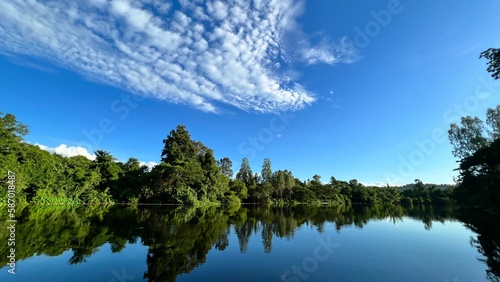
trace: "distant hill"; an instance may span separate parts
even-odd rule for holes
[[[443,190],[456,187],[454,186],[456,185],[448,184],[430,184],[428,183],[423,185],[427,188],[431,188],[433,186],[438,189]],[[407,184],[403,186],[394,187],[401,191],[409,190],[414,188],[415,184]]]

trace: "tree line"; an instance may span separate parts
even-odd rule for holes
[[[83,156],[65,157],[45,151],[36,146],[23,141],[23,136],[28,133],[28,127],[16,120],[13,114],[0,115],[0,169],[5,182],[8,170],[16,172],[16,192],[18,201],[30,203],[51,204],[71,204],[158,203],[192,205],[216,204],[237,205],[244,203],[280,204],[302,203],[340,205],[363,204],[406,204],[445,203],[451,201],[451,189],[443,190],[433,186],[424,186],[420,180],[416,180],[415,188],[402,191],[396,187],[366,187],[355,179],[348,181],[341,181],[332,176],[327,183],[321,182],[321,176],[315,174],[311,180],[302,181],[294,176],[290,170],[273,170],[271,160],[266,157],[259,173],[253,171],[247,158],[243,158],[240,168],[234,176],[232,161],[226,157],[216,160],[213,151],[201,142],[192,140],[188,130],[181,124],[163,140],[164,146],[161,155],[161,163],[150,170],[135,158],[131,158],[121,163],[108,152],[101,150],[95,151],[95,160],[90,160]],[[2,198],[6,193],[6,186],[2,185]]]

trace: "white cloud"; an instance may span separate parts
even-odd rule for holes
[[[338,41],[333,43],[328,41],[324,38],[321,42],[314,46],[310,46],[308,41],[302,41],[303,47],[299,49],[299,56],[308,64],[312,64],[323,63],[332,65],[339,63],[352,63],[358,60],[359,56],[358,51],[354,45],[348,38],[343,38]]]
[[[54,148],[49,147],[41,144],[36,143],[35,145],[39,147],[40,149],[53,153],[61,155],[65,157],[83,156],[90,160],[95,160],[96,157],[95,154],[90,154],[87,150],[86,148],[78,146],[67,146],[66,144],[62,144]],[[150,171],[154,166],[158,165],[158,163],[151,161],[148,162],[140,161],[139,162],[140,165],[146,165]]]
[[[217,1],[207,3],[207,10],[215,19],[220,20],[221,20],[227,17],[228,13],[226,4],[225,4],[222,2],[217,0]]]
[[[150,161],[151,162],[145,162],[141,161],[139,162],[141,166],[145,165],[147,166],[149,171],[151,171],[152,170],[154,166],[158,165],[158,163]]]
[[[290,79],[291,70],[282,70],[282,65],[302,62],[308,64],[324,63],[329,64],[352,62],[356,58],[355,48],[345,39],[335,42],[321,40],[319,44],[313,45],[295,22],[304,10],[304,2],[292,0],[266,0],[258,1],[234,0],[228,1],[214,0],[210,1],[182,0],[178,9],[174,11],[170,1],[147,0],[123,0],[61,1],[49,0],[41,2],[34,1],[12,0],[0,2],[0,53],[20,54],[44,58],[94,79],[123,88],[138,94],[174,103],[185,104],[209,112],[218,112],[219,104],[229,104],[246,111],[269,112],[299,109],[315,101],[314,96],[303,87]],[[291,33],[299,37],[296,44],[286,39]]]
[[[362,185],[367,186],[383,187],[386,187],[387,185],[387,183],[379,182],[370,183],[360,182]]]
[[[38,144],[34,144],[43,150],[61,155],[65,157],[82,156],[86,157],[90,160],[95,160],[96,156],[94,154],[90,154],[87,150],[86,148],[77,146],[69,146],[69,148],[66,144],[62,144],[54,148],[51,148],[44,145]]]

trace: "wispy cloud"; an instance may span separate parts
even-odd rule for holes
[[[359,59],[359,52],[354,45],[350,40],[346,38],[342,38],[336,42],[330,42],[324,38],[321,42],[314,46],[309,46],[307,41],[305,41],[303,48],[300,48],[300,54],[303,60],[308,64],[326,63],[331,65],[339,63],[353,63]]]
[[[229,104],[243,110],[265,112],[299,109],[315,101],[314,95],[289,78],[288,72],[279,71],[282,63],[302,62],[306,64],[352,62],[355,57],[354,49],[345,38],[335,42],[323,40],[317,45],[312,45],[295,22],[303,11],[304,3],[291,0],[248,0],[219,1],[181,0],[174,5],[170,1],[148,0],[132,0],[44,1],[0,0],[0,51],[41,57],[92,78],[127,89],[135,93],[174,103],[185,104],[207,112],[218,112],[220,104]],[[299,56],[289,54],[283,43],[290,31],[301,36],[299,43],[294,49]]]
[[[20,66],[38,70],[39,71],[44,72],[50,74],[55,74],[58,72],[50,67],[46,67],[36,63],[30,62],[17,56],[9,56],[9,61],[12,63]]]

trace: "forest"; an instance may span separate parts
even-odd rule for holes
[[[495,109],[489,109],[487,115],[488,131],[478,118],[463,117],[461,125],[452,124],[449,132],[456,156],[461,157],[460,170],[460,182],[457,187],[425,184],[417,178],[414,184],[398,187],[366,187],[355,179],[343,181],[331,176],[328,182],[323,182],[320,175],[314,175],[311,180],[301,181],[288,170],[273,170],[271,160],[267,158],[263,160],[260,174],[253,171],[247,158],[243,158],[240,169],[234,174],[232,161],[226,157],[216,160],[213,151],[201,142],[192,140],[187,128],[179,124],[163,141],[164,147],[161,153],[161,163],[150,170],[133,157],[121,163],[108,152],[100,150],[94,151],[96,159],[90,160],[82,156],[66,157],[48,152],[23,141],[23,136],[28,133],[28,127],[19,122],[13,114],[0,115],[1,156],[0,161],[3,182],[8,183],[8,171],[15,172],[16,201],[37,204],[67,204],[71,205],[128,203],[133,204],[145,203],[191,205],[239,205],[243,203],[255,203],[279,205],[300,203],[338,205],[365,204],[369,205],[386,204],[445,204],[458,200],[464,203],[498,205],[498,158],[498,117],[500,113],[500,105]],[[6,203],[7,186],[2,184],[2,202]],[[477,140],[481,140],[481,144],[469,145]],[[485,132],[490,135],[480,138]]]
[[[500,105],[487,110],[485,123],[479,117],[463,116],[460,124],[451,124],[448,133],[455,157],[459,160],[457,186],[453,187],[425,184],[417,178],[415,183],[401,187],[366,187],[355,179],[344,181],[331,176],[328,181],[322,181],[320,174],[304,181],[296,178],[290,170],[273,170],[271,160],[265,157],[259,173],[253,170],[247,158],[243,158],[239,170],[234,174],[232,161],[226,157],[216,160],[213,150],[193,139],[185,126],[179,125],[169,133],[163,141],[164,147],[161,153],[161,162],[150,170],[133,157],[121,163],[109,151],[95,150],[95,159],[91,160],[82,156],[66,157],[50,153],[24,141],[24,136],[29,132],[28,127],[16,119],[14,114],[0,114],[0,202],[6,205],[8,188],[15,190],[17,203],[83,205],[125,203],[132,204],[174,204],[194,206],[207,205],[221,205],[238,206],[242,203],[254,203],[278,205],[303,203],[320,205],[385,204],[442,204],[456,202],[461,205],[500,208]],[[488,70],[496,80],[500,77],[500,49],[488,49],[479,56],[488,59]]]
[[[434,185],[429,187],[417,179],[412,189],[401,190],[396,187],[366,187],[354,179],[347,181],[338,180],[332,176],[327,184],[321,181],[321,176],[315,174],[311,180],[302,181],[287,170],[272,171],[271,162],[268,158],[264,159],[260,173],[253,171],[247,158],[243,159],[239,170],[234,176],[232,162],[227,156],[217,161],[212,150],[201,142],[192,140],[187,128],[180,125],[163,140],[164,148],[161,153],[161,163],[149,171],[146,166],[141,166],[137,159],[131,158],[125,162],[118,161],[108,152],[100,150],[95,151],[96,160],[90,160],[82,156],[68,157],[50,153],[23,141],[23,136],[28,133],[28,127],[16,120],[13,114],[0,115],[0,133],[2,137],[0,165],[4,181],[8,181],[6,171],[14,171],[17,201],[39,204],[103,204],[126,203],[134,204],[143,203],[192,205],[203,205],[220,204],[237,206],[242,203],[283,204],[302,203],[340,205],[363,204],[406,204],[447,203],[451,201],[453,189],[439,189]],[[4,198],[7,193],[5,185],[1,194]]]

